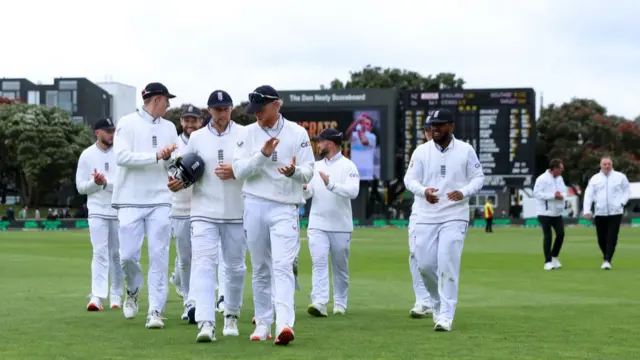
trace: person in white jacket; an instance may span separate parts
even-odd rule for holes
[[[552,159],[549,164],[549,169],[539,176],[535,181],[533,194],[536,201],[537,216],[543,232],[544,270],[549,270],[558,269],[562,266],[558,259],[563,243],[565,234],[562,213],[564,209],[565,201],[567,194],[567,188],[561,175],[565,169],[561,159]],[[556,236],[552,244],[552,228],[555,232]]]
[[[455,120],[453,114],[445,109],[435,111],[430,117],[433,140],[418,146],[412,155],[409,168],[404,178],[405,186],[413,193],[418,204],[418,213],[415,223],[415,253],[424,282],[433,304],[433,318],[436,331],[451,331],[458,299],[458,292],[460,268],[463,245],[467,233],[469,218],[469,197],[479,192],[485,182],[482,166],[472,146],[454,138]]]
[[[630,186],[626,175],[613,169],[613,163],[611,158],[607,156],[602,158],[600,162],[601,171],[590,178],[585,193],[583,214],[586,219],[590,219],[595,216],[594,220],[596,229],[598,243],[603,256],[603,262],[600,269],[606,270],[610,270],[613,256],[617,245],[622,216],[630,195]],[[592,215],[591,207],[595,204],[595,214]]]
[[[333,281],[333,314],[345,315],[349,288],[349,269],[348,265],[351,237],[353,228],[351,200],[355,199],[359,194],[360,179],[357,167],[352,161],[341,154],[343,134],[334,128],[327,128],[316,137],[318,152],[322,160],[315,162],[315,174],[308,184],[303,185],[303,195],[305,199],[312,198],[307,235],[312,264],[312,282],[311,303],[308,307],[308,314],[318,317],[327,317],[327,304],[330,298],[329,283],[329,254],[331,258]]]
[[[111,201],[116,163],[114,151],[112,151],[113,139],[115,128],[112,120],[107,118],[98,121],[94,126],[97,142],[83,151],[78,161],[76,176],[76,186],[79,193],[87,196],[89,234],[93,250],[91,266],[91,290],[90,300],[87,306],[88,311],[103,311],[103,302],[109,295],[111,308],[116,309],[120,308],[122,304],[123,286],[123,273],[120,261],[117,212],[111,206]],[[111,277],[111,287],[109,290],[109,277]]]

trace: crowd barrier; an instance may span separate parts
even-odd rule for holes
[[[0,221],[0,231],[13,230],[20,230],[24,231],[35,230],[67,230],[88,229],[88,224],[87,219],[62,219],[58,220],[28,220]],[[536,218],[522,219],[496,218],[493,223],[493,227],[518,227],[533,228],[541,226]],[[378,228],[387,227],[395,227],[402,228],[408,226],[408,220],[375,220],[367,221],[353,220],[354,227],[374,227]],[[592,224],[592,220],[569,218],[564,219],[565,225],[590,227]],[[640,218],[633,218],[627,217],[622,219],[622,225],[636,227],[640,226]],[[480,228],[484,228],[486,224],[485,219],[474,219],[470,222],[472,227]],[[300,219],[300,228],[307,228],[308,222],[307,217]]]

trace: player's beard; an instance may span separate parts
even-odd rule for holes
[[[326,158],[329,153],[329,150],[326,148],[323,148],[319,149],[319,154],[321,158]]]

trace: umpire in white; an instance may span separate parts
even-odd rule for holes
[[[425,285],[433,303],[433,316],[436,331],[451,331],[458,298],[458,292],[460,265],[463,246],[467,231],[469,219],[469,210],[468,197],[474,195],[482,188],[484,181],[482,167],[472,146],[453,137],[455,127],[453,114],[447,110],[437,110],[430,117],[433,140],[417,147],[412,156],[409,167],[404,179],[405,185],[415,196],[418,203],[418,215],[415,226],[415,252]]]
[[[600,162],[601,171],[591,177],[585,192],[583,215],[588,219],[595,215],[595,223],[598,243],[603,256],[603,262],[600,269],[606,270],[610,270],[613,256],[617,245],[622,216],[630,195],[630,186],[626,175],[613,169],[612,159],[608,156],[602,158]],[[595,214],[592,215],[592,207],[595,203]]]
[[[315,174],[309,183],[303,186],[303,196],[307,199],[312,198],[312,203],[307,234],[312,263],[312,282],[311,303],[308,307],[308,313],[317,317],[326,317],[329,298],[329,255],[331,255],[334,295],[333,313],[342,315],[346,312],[349,287],[349,270],[348,265],[351,235],[353,231],[351,200],[358,196],[360,177],[356,166],[352,161],[341,154],[341,147],[343,134],[335,129],[330,128],[323,131],[316,138],[318,152],[322,160],[315,162]]]

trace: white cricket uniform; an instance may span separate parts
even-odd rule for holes
[[[215,173],[215,168],[222,163],[231,164],[238,144],[244,137],[245,127],[231,121],[225,131],[219,134],[211,124],[192,133],[186,152],[194,152],[203,159],[205,166],[204,175],[193,186],[193,197],[190,217],[191,221],[193,256],[192,272],[193,278],[191,286],[192,297],[196,304],[195,321],[209,321],[215,324],[216,299],[215,294],[217,282],[221,280],[226,285],[225,304],[225,314],[238,316],[242,302],[246,266],[245,262],[246,242],[243,221],[242,181],[237,179],[221,180]],[[216,280],[216,267],[219,262],[220,252],[224,261],[224,278]]]
[[[187,188],[173,194],[171,210],[171,218],[172,230],[176,248],[176,258],[175,265],[176,275],[180,278],[179,285],[180,292],[183,294],[183,302],[185,306],[189,301],[190,276],[191,268],[192,251],[191,244],[190,211],[191,206],[192,188]],[[189,138],[183,133],[179,135],[175,141],[177,147],[172,156],[173,158],[185,154]]]
[[[275,310],[277,335],[284,328],[292,328],[295,321],[294,297],[295,279],[293,272],[293,264],[298,254],[300,246],[299,229],[299,206],[305,203],[302,186],[312,179],[315,160],[307,131],[295,123],[285,119],[281,116],[273,128],[264,128],[255,123],[247,126],[244,140],[238,140],[233,162],[233,168],[236,178],[244,180],[243,191],[245,198],[244,224],[252,266],[252,281],[256,319],[256,323],[270,327],[273,322],[272,283],[272,273],[275,278]],[[271,157],[265,157],[261,150],[265,142],[272,137],[281,140]],[[296,157],[296,165],[294,173],[289,177],[280,174],[277,169],[289,165],[292,161]]]
[[[414,232],[415,226],[415,222],[417,218],[417,203],[414,201],[411,214],[409,218],[408,228],[409,248],[409,260],[410,272],[412,279],[412,284],[416,300],[414,303],[430,307],[432,306],[431,301],[420,272],[417,259],[415,253],[415,236]]]
[[[116,166],[115,155],[111,148],[105,151],[95,144],[82,151],[79,159],[76,174],[76,186],[79,193],[87,196],[88,220],[90,235],[93,251],[91,267],[92,281],[92,295],[105,300],[109,294],[112,301],[118,303],[123,294],[123,273],[120,261],[117,213],[111,206],[111,199],[115,178]],[[105,186],[96,184],[92,175],[95,170],[104,175],[107,182]],[[109,291],[109,274],[111,278],[111,288]]]
[[[416,258],[427,290],[432,301],[436,318],[453,322],[458,296],[460,264],[464,240],[466,236],[469,219],[469,211],[468,198],[478,192],[483,186],[484,178],[482,167],[472,146],[462,141],[453,138],[447,148],[443,149],[433,141],[428,142],[417,147],[412,156],[409,168],[404,178],[405,186],[414,193],[417,209],[414,229]],[[427,203],[424,192],[428,188],[438,189],[435,195],[439,197],[439,202],[435,204]],[[459,202],[447,200],[447,193],[458,190],[465,197]]]
[[[118,210],[120,249],[120,255],[126,279],[127,292],[135,296],[143,284],[143,276],[140,264],[141,250],[145,234],[148,240],[149,266],[148,274],[149,312],[156,311],[162,313],[166,304],[168,290],[167,281],[171,232],[170,214],[172,193],[167,187],[168,175],[168,163],[163,160],[157,160],[156,153],[163,148],[174,144],[177,134],[175,127],[172,123],[162,118],[155,119],[142,109],[122,118],[118,123],[114,140],[114,150],[118,167],[111,205]]]
[[[312,203],[307,234],[312,263],[312,285],[311,300],[313,304],[327,305],[330,296],[329,285],[329,254],[331,254],[331,260],[334,291],[334,306],[341,306],[346,309],[349,289],[349,273],[348,264],[350,248],[350,244],[353,228],[351,200],[358,196],[360,179],[356,165],[339,152],[330,160],[326,158],[315,163],[315,174],[303,192],[305,199],[312,198]],[[326,186],[318,172],[323,171],[330,178]]]

